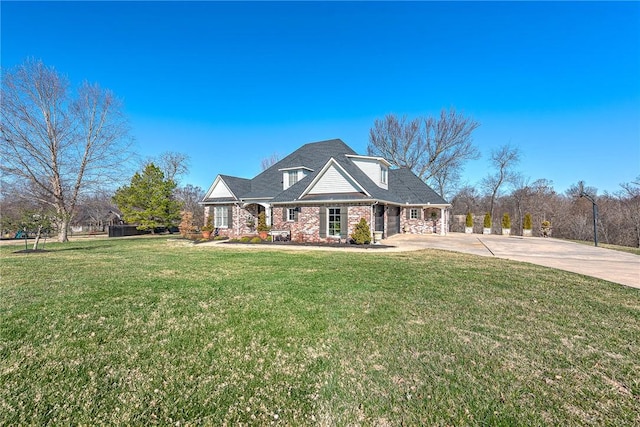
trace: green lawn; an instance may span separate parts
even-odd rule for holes
[[[521,263],[436,251],[393,253],[296,252],[184,246],[163,238],[113,239],[47,245],[48,253],[14,254],[19,247],[1,247],[0,324],[0,425],[51,424],[359,425],[640,425],[640,291],[595,279]]]

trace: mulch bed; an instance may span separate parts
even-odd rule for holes
[[[269,242],[265,241],[257,243],[234,241],[225,241],[224,244],[258,245],[279,246],[289,246],[312,247],[346,248],[361,249],[373,249],[371,250],[379,249],[392,248],[395,246],[383,245],[384,244],[376,245],[371,244],[367,245],[359,245],[347,243],[322,243],[287,241],[281,241]]]

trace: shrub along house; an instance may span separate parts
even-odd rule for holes
[[[217,176],[201,202],[205,211],[205,220],[211,215],[219,234],[234,238],[254,234],[258,215],[263,211],[272,230],[287,232],[292,240],[304,242],[323,242],[347,239],[361,218],[365,219],[373,231],[382,231],[384,238],[402,232],[417,234],[446,233],[449,204],[408,169],[391,169],[389,162],[380,157],[359,155],[339,139],[305,144],[252,179],[221,175]]]

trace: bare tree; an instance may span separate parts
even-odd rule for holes
[[[148,164],[152,163],[160,168],[166,178],[174,181],[177,183],[180,177],[188,173],[190,164],[190,157],[186,154],[177,152],[167,151],[156,157],[149,157],[139,163],[140,168],[143,169]]]
[[[460,178],[460,173],[465,161],[479,158],[479,152],[472,142],[473,131],[480,126],[478,122],[452,109],[448,110],[442,109],[439,118],[428,116],[409,120],[405,117],[399,118],[393,114],[388,115],[382,120],[376,119],[370,133],[368,148],[369,155],[377,155],[385,158],[397,166],[409,168],[420,178],[435,188],[441,195],[445,195]]]
[[[204,224],[204,210],[198,203],[204,198],[205,192],[201,187],[188,184],[183,187],[178,187],[174,192],[176,199],[182,203],[183,211],[192,212],[192,219],[195,224]]]
[[[495,202],[497,197],[505,184],[514,183],[517,179],[518,175],[513,169],[514,165],[519,162],[519,150],[509,145],[505,145],[492,152],[490,160],[491,164],[495,170],[494,174],[490,174],[483,179],[481,185],[486,190],[490,197],[490,204],[489,213],[493,219]]]
[[[79,196],[97,186],[102,186],[118,178],[129,149],[128,124],[122,113],[120,102],[112,93],[93,84],[83,83],[74,95],[70,89],[68,81],[53,68],[45,66],[41,61],[30,60],[10,72],[3,71],[1,109],[1,171],[13,185],[23,186],[23,196],[51,205],[55,208],[60,242],[68,241],[68,227],[74,215]]]
[[[262,159],[261,163],[261,167],[262,171],[263,171],[267,169],[277,163],[277,162],[281,160],[280,157],[281,156],[277,153],[272,153],[271,155],[267,157]]]
[[[630,236],[628,244],[640,248],[640,176],[638,176],[634,182],[626,183],[621,184],[622,191],[619,195],[625,224],[624,228],[627,229]]]

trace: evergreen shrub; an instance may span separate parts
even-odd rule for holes
[[[371,235],[370,228],[367,222],[364,218],[361,218],[360,222],[356,225],[355,229],[351,235],[353,242],[359,245],[365,244],[369,244],[371,241]]]

